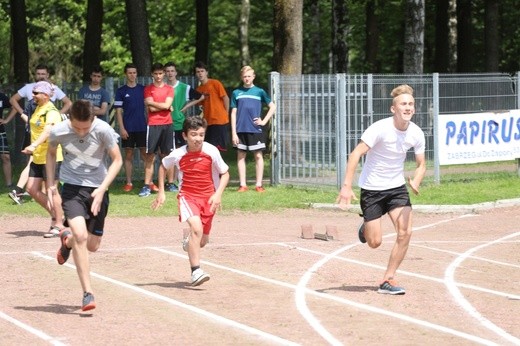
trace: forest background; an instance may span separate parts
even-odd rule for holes
[[[371,73],[491,72],[515,73],[520,70],[520,9],[516,0],[401,0],[357,0],[347,1],[325,0],[178,0],[174,1],[144,0],[90,0],[86,1],[64,0],[48,0],[44,2],[17,0],[0,0],[0,14],[5,20],[0,22],[0,46],[9,48],[0,50],[0,80],[1,84],[19,84],[33,80],[31,73],[39,62],[50,66],[54,83],[77,82],[88,78],[90,67],[98,61],[109,76],[122,76],[123,67],[127,62],[139,60],[138,66],[150,66],[154,62],[175,61],[182,76],[192,74],[192,68],[196,60],[206,60],[210,67],[210,76],[221,80],[227,88],[233,88],[240,84],[239,71],[242,65],[251,64],[257,72],[257,84],[267,88],[267,73],[274,70],[286,74]]]

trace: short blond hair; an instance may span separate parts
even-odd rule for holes
[[[413,96],[414,91],[413,88],[408,85],[404,84],[398,86],[393,89],[390,95],[394,98],[403,94],[408,94],[412,96]]]
[[[243,76],[244,74],[245,73],[250,71],[254,74],[253,75],[255,74],[254,70],[251,66],[247,65],[242,67],[240,73],[241,71],[240,75]]]

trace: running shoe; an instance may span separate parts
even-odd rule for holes
[[[255,190],[257,190],[255,191],[261,193],[265,192],[265,189],[261,186],[256,186]]]
[[[199,268],[194,271],[193,271],[191,279],[192,279],[191,285],[194,286],[198,286],[202,284],[210,279],[210,276],[203,271],[203,270]]]
[[[20,196],[18,195],[17,191],[13,189],[13,190],[8,193],[8,195],[16,204],[20,205],[22,204],[22,200]]]
[[[133,188],[133,184],[129,183],[131,184],[125,184],[123,188],[124,191],[126,192],[130,192]]]
[[[82,311],[88,311],[94,309],[96,306],[94,296],[89,292],[84,292],[82,303]]]
[[[243,192],[248,191],[248,187],[246,186],[240,186],[237,191],[239,192]]]
[[[393,280],[386,280],[382,283],[381,283],[377,292],[381,294],[400,295],[404,295],[405,293],[405,289],[396,285],[396,282]]]
[[[366,243],[366,240],[364,235],[365,225],[364,221],[359,225],[358,230],[358,237],[360,242],[362,243]]]
[[[150,186],[146,185],[140,190],[139,195],[139,197],[145,197],[150,196],[151,192]]]
[[[72,249],[67,247],[66,244],[66,240],[72,235],[71,231],[65,229],[60,232],[60,235],[61,245],[57,253],[57,258],[58,264],[63,265],[68,259],[70,255]]]
[[[179,191],[177,185],[173,183],[168,183],[166,186],[165,190],[169,192],[177,192]]]
[[[51,238],[58,237],[60,234],[61,230],[59,227],[55,226],[51,226],[48,232],[43,235],[44,238]]]

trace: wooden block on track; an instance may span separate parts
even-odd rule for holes
[[[302,224],[301,227],[301,238],[306,239],[314,239],[314,233],[313,226],[310,224]]]
[[[337,226],[331,225],[326,225],[326,235],[333,240],[339,240],[339,236]]]

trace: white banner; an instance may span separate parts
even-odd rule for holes
[[[512,110],[507,112],[497,113],[448,114],[439,114],[438,148],[440,165],[463,164],[512,160],[520,157],[520,110]]]

